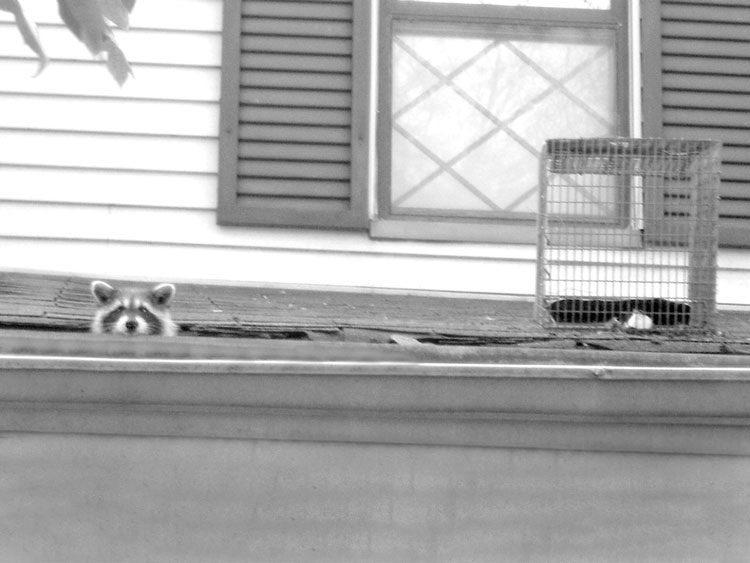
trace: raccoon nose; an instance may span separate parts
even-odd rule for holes
[[[125,326],[128,332],[133,332],[137,329],[138,323],[134,320],[130,320],[126,321]]]

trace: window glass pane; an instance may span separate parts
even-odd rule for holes
[[[569,221],[582,220],[594,221],[599,220],[609,222],[619,219],[623,220],[628,217],[627,213],[622,207],[625,202],[624,198],[628,195],[622,188],[622,178],[615,175],[602,175],[588,174],[584,176],[575,174],[550,174],[548,191],[547,212],[551,217],[558,216],[564,218]]]
[[[559,8],[609,10],[611,6],[611,0],[411,0],[409,1],[442,3],[463,4],[480,4],[510,6],[548,7]]]
[[[617,132],[616,98],[615,37],[609,30],[556,28],[534,29],[507,29],[489,36],[460,36],[447,30],[429,30],[405,22],[394,29],[393,52],[391,213],[493,216],[537,212],[538,165],[542,144],[547,138],[615,136]],[[611,201],[602,206],[594,204],[589,213],[613,208]]]

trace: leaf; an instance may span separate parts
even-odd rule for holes
[[[104,51],[104,40],[112,35],[106,23],[98,0],[58,0],[59,13],[63,21],[79,40],[83,42],[92,54],[96,55]]]
[[[16,11],[20,9],[20,5],[17,0],[0,0],[0,10],[6,11],[11,13],[16,14]]]
[[[112,39],[108,38],[105,42],[105,49],[107,52],[107,67],[110,73],[118,83],[122,87],[129,76],[133,74],[130,66],[122,51]]]
[[[122,0],[98,0],[104,17],[121,29],[128,30],[129,28],[129,14],[130,10],[124,5]]]
[[[129,24],[129,10],[135,5],[133,0],[124,5],[123,0],[58,0],[59,12],[64,22],[77,38],[82,41],[93,55],[99,55],[105,51],[107,55],[107,67],[110,73],[121,87],[132,73],[130,65],[114,39],[112,31],[106,22],[105,18],[119,26],[127,28]]]
[[[18,0],[0,0],[0,9],[11,13],[14,15],[17,27],[23,38],[25,43],[37,54],[39,61],[39,66],[35,75],[36,77],[43,71],[46,66],[48,59],[41,44],[38,31],[37,25],[27,17],[21,5]]]

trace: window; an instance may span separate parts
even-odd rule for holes
[[[372,3],[364,0],[323,0],[312,3],[281,0],[227,0],[225,13],[219,214],[220,223],[355,229],[368,230],[373,237],[514,242],[533,242],[538,188],[538,164],[542,143],[549,137],[615,136],[629,134],[627,0],[538,0],[380,1],[376,81],[378,86],[377,162],[371,162],[369,143]],[[376,166],[375,188],[368,187],[369,166]]]
[[[538,195],[538,165],[544,140],[559,137],[603,137],[628,134],[627,2],[619,0],[485,0],[449,2],[383,0],[381,13],[380,118],[378,217],[387,220],[374,228],[383,235],[460,240],[464,238],[532,242]]]

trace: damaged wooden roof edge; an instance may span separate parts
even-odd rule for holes
[[[536,354],[563,351],[650,353],[687,353],[697,355],[750,355],[750,327],[746,313],[721,311],[718,325],[722,332],[707,334],[661,334],[657,331],[628,333],[553,327],[545,329],[532,319],[533,304],[529,301],[488,299],[477,296],[458,299],[444,296],[418,296],[271,287],[249,287],[181,283],[172,309],[172,317],[182,328],[179,338],[208,338],[206,342],[192,341],[193,356],[249,345],[255,341],[284,340],[297,347],[308,341],[317,344],[346,344],[351,354],[362,343],[396,344],[405,347],[431,344],[453,348],[483,347],[526,348]],[[22,331],[43,334],[33,342],[62,342],[51,335],[66,333],[85,340],[95,307],[89,286],[90,280],[79,276],[52,276],[28,273],[0,272],[0,337]],[[126,355],[140,354],[146,348],[153,348],[152,354],[163,355],[164,343],[132,346],[132,342],[121,347],[120,353]],[[182,343],[170,347],[170,354],[182,349]],[[72,339],[69,350],[79,347]],[[222,346],[217,340],[228,340]]]
[[[120,339],[87,335],[76,340],[69,335],[53,335],[45,355],[23,355],[21,339],[42,336],[17,334],[3,341],[0,357],[0,432],[29,432],[203,438],[322,441],[392,444],[560,449],[565,450],[738,455],[750,455],[750,363],[742,357],[619,353],[584,351],[533,353],[528,350],[353,344],[268,342],[217,342],[211,358],[189,357],[191,344],[201,344],[200,354],[208,357],[206,338],[162,339]],[[69,346],[88,347],[91,356],[54,355],[53,350]],[[161,346],[162,355],[154,357],[152,346]],[[42,343],[26,341],[27,348]],[[128,347],[131,356],[120,353]]]
[[[407,364],[469,364],[537,366],[562,377],[573,372],[559,368],[578,365],[585,367],[585,377],[623,377],[622,366],[632,366],[633,377],[656,378],[743,378],[750,374],[750,356],[742,354],[698,354],[601,350],[587,347],[567,350],[500,346],[444,346],[417,343],[395,344],[344,342],[319,342],[251,339],[233,339],[187,336],[174,338],[160,337],[135,337],[66,333],[42,333],[35,331],[3,331],[0,340],[0,354],[6,359],[15,356],[30,358],[85,358],[99,360],[104,364],[109,360],[160,360],[182,362],[183,367],[204,362],[218,361],[295,363],[359,362],[363,365],[388,362]],[[590,370],[600,366],[603,371],[597,372]]]

